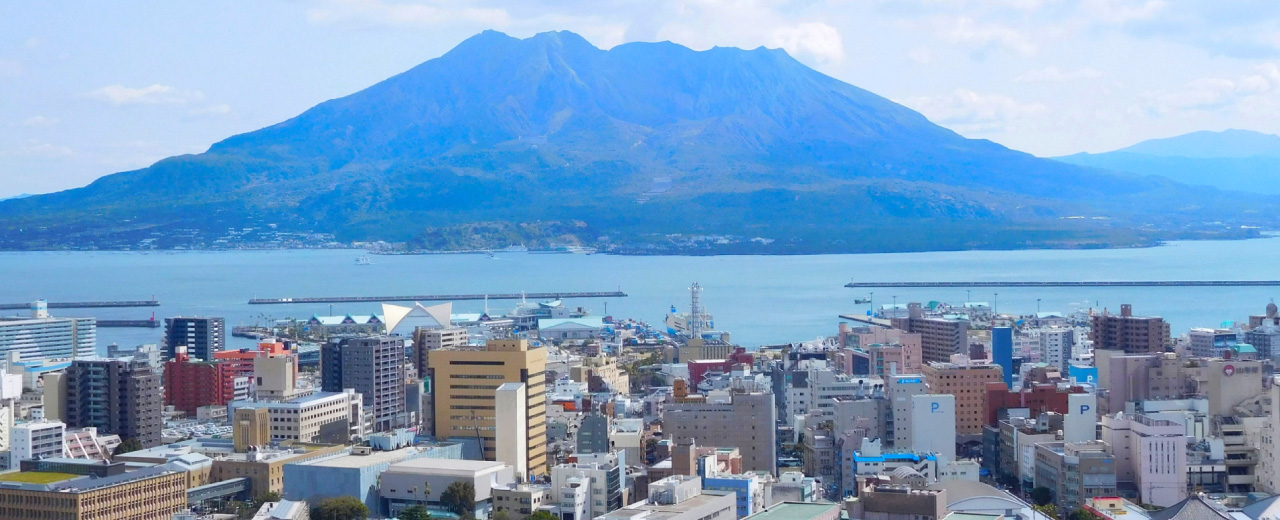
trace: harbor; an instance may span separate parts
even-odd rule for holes
[[[851,282],[844,286],[848,288],[1008,288],[1091,287],[1271,287],[1280,286],[1280,280],[1168,280],[1166,281],[995,281],[973,282],[940,281],[900,282]]]
[[[628,297],[623,291],[606,291],[604,292],[539,292],[517,293],[463,294],[418,295],[406,296],[346,296],[324,297],[274,298],[255,298],[248,301],[249,305],[298,304],[406,302],[480,300],[547,299],[554,300],[580,298],[615,298]]]

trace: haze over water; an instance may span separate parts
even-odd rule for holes
[[[864,314],[870,306],[853,304],[855,298],[869,296],[865,290],[842,287],[853,278],[863,281],[1256,280],[1279,279],[1280,237],[1256,240],[1177,242],[1155,249],[978,251],[855,255],[671,257],[507,253],[491,259],[483,255],[372,256],[373,265],[355,265],[356,250],[311,250],[191,252],[0,252],[0,302],[24,302],[39,298],[57,301],[160,299],[162,307],[122,309],[54,309],[54,315],[87,315],[113,319],[146,319],[154,310],[158,319],[175,315],[223,316],[231,326],[331,313],[329,304],[248,306],[249,298],[623,290],[629,297],[606,300],[608,315],[645,320],[659,327],[671,304],[688,311],[688,286],[696,280],[705,287],[704,301],[718,329],[729,331],[737,343],[753,346],[808,340],[833,333],[842,313]],[[1039,309],[1067,312],[1096,305],[1118,311],[1120,303],[1132,303],[1137,314],[1162,316],[1171,322],[1175,336],[1190,327],[1211,326],[1261,313],[1266,303],[1280,293],[1280,287],[1079,288],[973,289],[967,296],[965,289],[884,289],[874,294],[875,305],[935,300],[958,304],[964,300],[997,302],[999,312],[1029,314]],[[158,342],[162,329],[107,329],[99,329],[99,351],[112,341],[125,346]],[[333,304],[332,314],[366,314],[380,312],[378,304]],[[606,299],[566,301],[604,315]],[[454,302],[455,312],[480,312],[483,301]],[[490,300],[491,313],[503,314],[517,303],[510,300]],[[249,346],[252,341],[229,337],[232,347]]]

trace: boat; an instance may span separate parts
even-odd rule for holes
[[[854,300],[855,305],[856,304],[868,304],[872,301],[868,298],[858,298]]]
[[[373,265],[368,255],[362,255],[357,257],[355,261],[356,265]]]

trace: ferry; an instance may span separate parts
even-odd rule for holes
[[[355,260],[356,265],[373,265],[368,255],[360,255]]]
[[[688,312],[681,313],[677,311],[677,308],[673,305],[666,317],[665,322],[668,334],[679,336],[689,336],[691,332],[691,324],[692,314]],[[704,333],[714,329],[714,320],[710,313],[702,312]]]

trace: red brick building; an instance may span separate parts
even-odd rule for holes
[[[985,386],[987,399],[986,418],[986,424],[994,427],[997,423],[999,410],[1005,408],[1029,408],[1033,418],[1042,412],[1055,412],[1063,414],[1068,414],[1068,395],[1075,393],[1084,393],[1083,387],[1073,386],[1060,390],[1058,386],[1053,384],[1037,384],[1031,390],[1012,391],[1002,382],[988,382]]]
[[[189,416],[195,416],[199,407],[211,405],[225,405],[234,399],[234,377],[226,363],[216,362],[192,361],[187,353],[178,353],[174,359],[165,363],[164,380],[165,404],[174,406],[176,410],[183,411]]]

